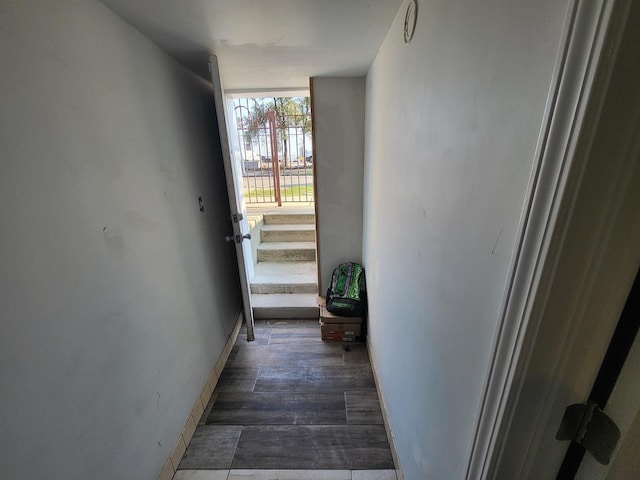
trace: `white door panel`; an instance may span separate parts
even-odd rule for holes
[[[220,137],[222,153],[231,212],[232,216],[236,215],[242,220],[232,221],[233,227],[233,238],[235,245],[238,264],[243,301],[244,316],[247,328],[247,337],[250,341],[254,339],[254,321],[251,303],[250,281],[253,264],[251,260],[251,249],[249,232],[246,209],[242,187],[242,175],[239,155],[233,155],[233,146],[230,142],[229,128],[229,121],[235,121],[229,114],[220,75],[216,56],[210,56],[210,67],[214,92],[214,99]]]

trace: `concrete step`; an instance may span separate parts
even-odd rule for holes
[[[306,293],[317,293],[317,270],[315,262],[285,262],[281,263],[273,262],[261,262],[255,265],[254,275],[251,281],[251,292],[255,294],[283,294]]]
[[[298,294],[313,293],[317,295],[317,283],[307,282],[309,283],[251,283],[251,294]]]
[[[253,310],[255,319],[319,319],[319,310],[316,293],[309,293],[305,294],[258,294],[252,295]]]
[[[284,224],[306,224],[315,225],[315,217],[312,210],[294,209],[276,211],[264,212],[264,221],[265,225]]]
[[[315,261],[315,242],[268,242],[259,244],[257,251],[257,262],[300,262]]]
[[[315,242],[315,226],[312,224],[270,224],[261,226],[261,242]]]

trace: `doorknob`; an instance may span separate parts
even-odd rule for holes
[[[233,236],[233,235],[229,236],[225,236],[225,241],[229,243],[233,242],[237,243],[241,243],[245,239],[251,239],[251,235],[252,234],[249,233],[242,235],[237,235]]]

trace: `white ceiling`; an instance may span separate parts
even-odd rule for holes
[[[186,66],[204,77],[208,77],[208,58],[211,53],[217,54],[225,89],[229,91],[267,89],[308,88],[308,78],[312,76],[364,75],[376,54],[403,0],[100,0]]]

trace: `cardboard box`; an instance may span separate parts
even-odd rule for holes
[[[349,342],[357,341],[361,334],[361,324],[326,324],[320,321],[322,341]]]
[[[327,335],[329,336],[323,336],[322,340],[324,341],[331,342],[353,342],[357,340],[357,337],[349,336],[331,335]]]
[[[329,335],[336,335],[358,337],[361,335],[361,324],[325,324],[321,323],[321,329],[323,338]]]

